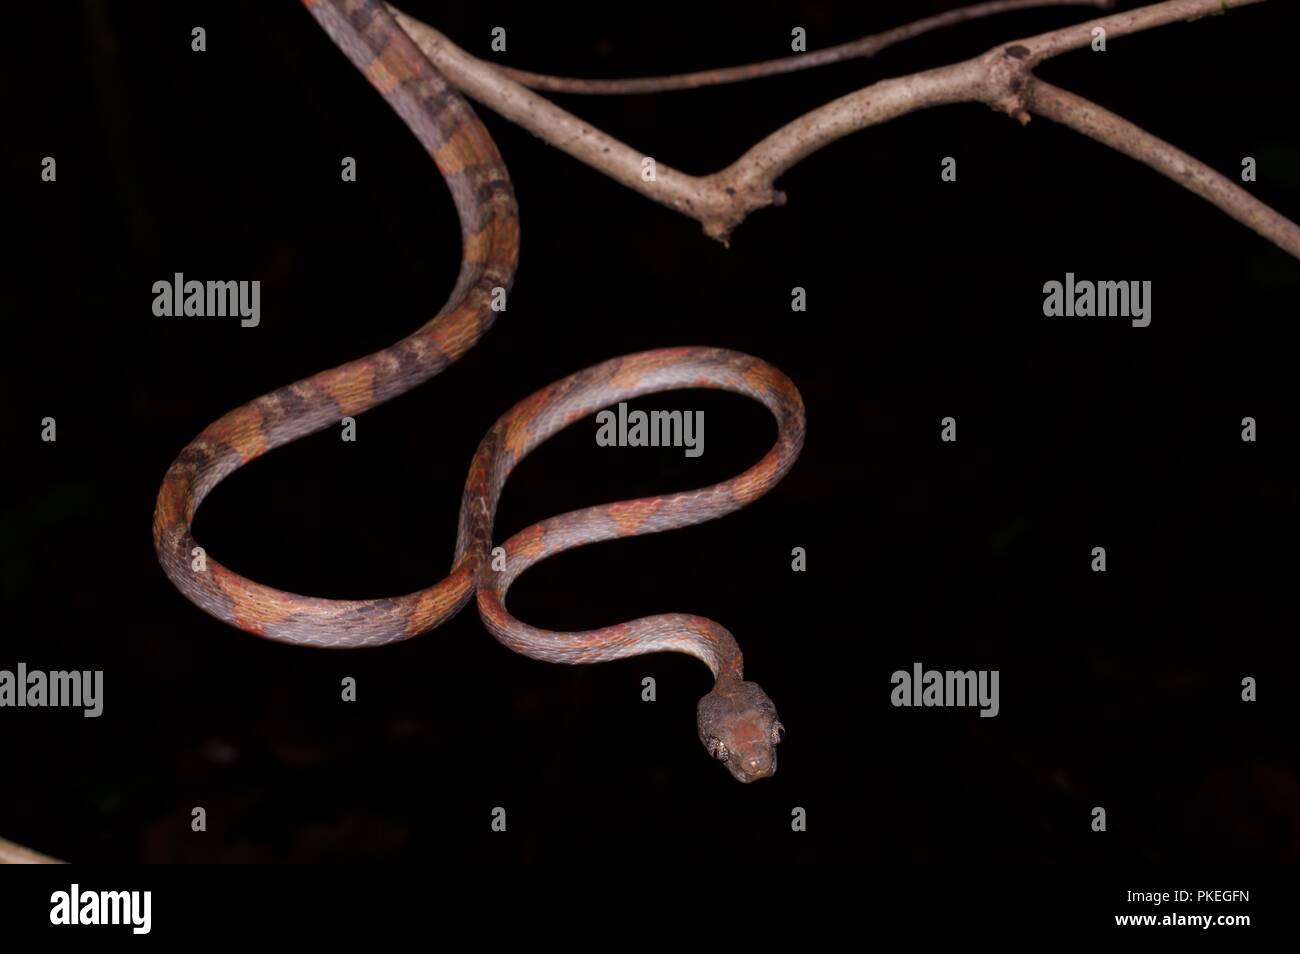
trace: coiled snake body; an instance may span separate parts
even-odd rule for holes
[[[551,555],[588,543],[688,526],[732,512],[764,494],[791,468],[803,444],[804,420],[801,397],[785,374],[755,358],[727,350],[695,347],[650,351],[613,359],[560,380],[520,402],[494,424],[474,454],[462,500],[453,568],[447,578],[423,591],[377,600],[328,600],[286,593],[244,578],[208,558],[204,569],[193,569],[191,522],[200,503],[220,480],[263,453],[363,412],[424,382],[462,356],[489,328],[496,314],[490,306],[494,288],[509,288],[517,264],[520,228],[512,186],[495,144],[468,105],[427,60],[381,5],[371,0],[304,0],[322,28],[382,95],[431,154],[453,197],[462,230],[463,254],[459,277],[445,307],[417,331],[388,348],[284,387],[233,410],[208,427],[180,453],[164,477],[156,508],[152,537],[165,575],[196,605],[224,622],[270,640],[328,648],[378,646],[428,632],[456,614],[476,591],[482,621],[499,641],[519,653],[551,663],[586,664],[660,651],[675,651],[699,657],[715,675],[715,685],[697,706],[699,738],[738,780],[747,782],[773,774],[782,729],[772,702],[756,684],[743,680],[742,656],[734,637],[718,623],[694,615],[664,614],[583,632],[551,632],[514,619],[505,607],[506,590],[527,568]],[[702,489],[590,507],[542,521],[505,542],[505,569],[493,570],[490,557],[494,511],[507,476],[528,453],[559,430],[609,405],[646,394],[684,388],[715,388],[746,395],[768,406],[779,426],[776,444],[758,463],[736,478]]]

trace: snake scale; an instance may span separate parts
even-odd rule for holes
[[[222,416],[185,447],[167,471],[158,496],[153,527],[155,550],[168,579],[193,603],[219,620],[266,639],[329,649],[378,646],[425,633],[454,616],[476,593],[481,619],[498,641],[527,657],[554,663],[587,664],[661,651],[685,652],[705,662],[716,681],[697,706],[698,734],[708,750],[742,783],[772,775],[776,767],[776,747],[784,732],[772,702],[758,685],[743,679],[742,653],[731,633],[713,620],[686,614],[662,614],[582,632],[553,632],[514,619],[504,604],[508,588],[527,568],[552,555],[584,544],[689,526],[725,515],[762,496],[790,470],[804,443],[804,411],[799,392],[783,373],[761,360],[733,351],[702,346],[655,350],[615,358],[555,382],[509,409],[489,430],[472,459],[461,505],[453,566],[447,578],[422,591],[385,599],[331,600],[286,593],[245,578],[210,559],[197,570],[191,523],[202,500],[225,476],[270,450],[328,427],[417,387],[465,354],[493,323],[492,290],[511,286],[519,253],[519,220],[511,181],[493,140],[467,103],[415,46],[382,5],[372,0],[303,0],[320,26],[380,93],[431,155],[452,196],[462,232],[462,264],[448,302],[428,323],[387,348],[266,394]],[[715,388],[744,395],[765,404],[779,425],[775,444],[757,464],[732,479],[701,489],[594,506],[546,519],[506,540],[504,570],[491,568],[493,516],[508,474],[528,453],[561,429],[619,401],[685,388]]]

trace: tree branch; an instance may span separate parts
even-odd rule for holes
[[[1114,114],[1087,100],[1035,78],[1025,98],[1030,112],[1054,120],[1144,163],[1203,198],[1295,257],[1300,258],[1300,227],[1257,199],[1239,185],[1168,143]]]
[[[0,864],[63,864],[56,859],[41,854],[16,844],[0,838]]]
[[[1192,20],[1264,0],[1168,0],[1002,45],[974,59],[902,77],[885,79],[812,110],[769,135],[725,169],[704,177],[690,176],[656,160],[655,179],[646,182],[641,173],[644,155],[518,84],[496,66],[469,55],[436,30],[393,9],[398,22],[449,80],[467,95],[631,189],[699,221],[708,235],[726,243],[732,230],[756,209],[784,203],[785,197],[774,185],[776,178],[805,157],[844,136],[918,110],[947,103],[981,102],[1024,123],[1036,112],[1103,142],[1167,175],[1300,259],[1300,228],[1194,158],[1085,99],[1037,80],[1032,67],[1051,57],[1090,45],[1095,28],[1104,29],[1108,41],[1169,23]]]
[[[527,88],[553,93],[567,93],[591,95],[616,95],[676,91],[738,82],[799,71],[848,60],[871,57],[890,46],[941,28],[992,15],[1032,8],[1070,6],[1090,6],[1104,9],[1113,7],[1115,0],[990,0],[934,15],[885,31],[831,47],[751,64],[665,76],[613,79],[593,79],[562,77],[520,70],[502,65],[495,66],[502,73]]]

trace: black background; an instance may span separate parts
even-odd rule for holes
[[[328,597],[379,597],[425,588],[448,571],[463,475],[477,442],[500,412],[554,379],[626,351],[683,344],[730,346],[777,364],[806,400],[809,440],[796,469],[764,500],[714,524],[567,553],[528,573],[511,592],[514,614],[538,625],[574,630],[667,610],[705,614],[732,629],[789,730],[774,779],[741,787],[705,754],[694,735],[694,706],[710,680],[697,661],[667,654],[593,667],[544,666],[496,645],[470,608],[437,632],[384,650],[332,654],[262,642],[209,619],[173,590],[156,565],[149,536],[154,496],[170,460],[211,420],[263,392],[396,341],[437,311],[457,272],[460,240],[451,203],[428,156],[300,6],[291,2],[57,2],[22,11],[0,44],[5,120],[3,334],[3,668],[105,669],[105,712],[0,710],[0,834],[72,861],[387,861],[464,858],[893,859],[975,866],[988,861],[1295,859],[1300,856],[1300,752],[1296,744],[1294,587],[1299,516],[1292,336],[1300,263],[1150,169],[1040,118],[1025,128],[976,104],[920,112],[830,145],[780,179],[790,204],[753,215],[724,250],[691,221],[626,190],[481,108],[513,177],[523,220],[522,260],[506,316],[464,360],[424,387],[360,418],[356,444],[328,431],[273,453],[224,482],[199,511],[194,535],[225,566],[276,587]],[[1280,1],[1070,54],[1039,68],[1041,76],[1117,111],[1236,179],[1243,155],[1260,163],[1252,192],[1292,218],[1300,213],[1293,9]],[[488,59],[491,27],[507,27],[509,65],[579,77],[668,73],[782,56],[797,24],[817,49],[954,6],[951,1],[697,6],[409,5],[465,48]],[[1084,7],[1001,15],[915,40],[868,60],[718,89],[622,98],[556,97],[561,104],[663,163],[698,175],[719,169],[782,123],[876,79],[940,65],[1096,13]],[[706,451],[596,448],[590,421],[554,439],[520,467],[505,491],[496,538],[569,508],[724,480],[761,457],[775,431],[763,408],[732,396],[686,392],[639,405],[706,410]],[[1001,715],[891,707],[890,674],[912,665],[1001,670]],[[153,317],[151,284],[180,270],[188,277],[262,280],[262,323]],[[1153,323],[1042,317],[1042,285],[1070,271],[1082,279],[1151,280]],[[1239,701],[1244,675],[1259,679],[1259,703]],[[958,419],[958,443],[940,443],[940,418]],[[807,288],[809,312],[790,313],[791,287]],[[508,834],[488,830],[493,806],[508,809]],[[359,182],[340,182],[341,157],[357,158]],[[958,158],[958,182],[940,182],[942,157]],[[207,808],[208,832],[190,832],[191,807]],[[1258,443],[1239,440],[1244,415],[1259,421]],[[340,702],[342,677],[358,679],[359,701]],[[793,546],[808,548],[808,572],[790,571]],[[58,443],[40,442],[44,416],[58,419]],[[644,676],[658,679],[658,702],[639,701]],[[58,182],[39,181],[45,155],[58,159]],[[194,25],[207,28],[207,53],[189,50]],[[808,811],[808,832],[789,831],[794,806]],[[1097,545],[1108,548],[1108,572],[1088,568]],[[1108,810],[1106,834],[1089,830],[1096,805]]]

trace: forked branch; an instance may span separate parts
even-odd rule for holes
[[[1104,30],[1107,41],[1174,22],[1192,20],[1264,0],[1168,0],[1001,45],[974,59],[901,77],[885,79],[833,101],[798,118],[769,135],[726,168],[707,176],[690,176],[656,160],[654,179],[643,178],[644,155],[527,89],[502,68],[471,56],[434,29],[394,9],[397,20],[438,68],[468,96],[639,193],[700,221],[708,235],[726,243],[732,230],[756,209],[785,202],[784,194],[775,188],[776,179],[800,160],[844,136],[918,110],[949,103],[980,102],[1026,123],[1034,113],[1055,120],[1141,161],[1204,198],[1294,256],[1300,259],[1300,227],[1198,160],[1093,103],[1037,79],[1031,70],[1046,59],[1091,45],[1095,30]],[[788,71],[787,60],[674,77],[610,83],[658,83],[658,89],[684,88]],[[979,4],[952,12],[943,23],[931,22],[927,29],[1011,8]],[[523,73],[529,81],[552,88],[579,91],[566,83],[594,84]],[[914,24],[895,30],[893,42],[919,32]],[[823,57],[806,65],[832,61],[837,57]],[[626,91],[609,85],[602,92]]]

